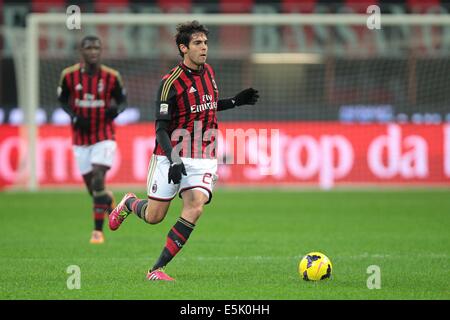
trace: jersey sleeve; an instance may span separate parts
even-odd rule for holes
[[[66,77],[66,72],[63,71],[61,74],[59,83],[57,89],[57,99],[63,104],[68,104],[69,100],[70,92],[67,82]]]
[[[111,93],[113,97],[118,105],[121,104],[126,101],[126,90],[123,84],[123,81],[121,76],[120,73],[117,72],[114,87]]]
[[[155,108],[155,120],[171,120],[171,110],[175,107],[176,101],[176,96],[177,92],[170,77],[162,80],[159,88],[157,94],[157,98]]]

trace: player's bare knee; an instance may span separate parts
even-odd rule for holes
[[[156,215],[147,214],[146,217],[146,222],[150,224],[157,224],[161,222],[164,218],[164,217]]]
[[[164,220],[164,218],[167,212],[167,209],[158,207],[154,208],[147,207],[146,215],[145,217],[145,221],[150,224],[157,224]]]
[[[198,201],[194,201],[188,203],[183,210],[185,215],[191,219],[191,220],[188,219],[189,221],[196,220],[200,217],[203,211],[203,202]]]

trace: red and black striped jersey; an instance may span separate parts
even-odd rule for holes
[[[214,149],[212,144],[216,136],[212,132],[218,128],[216,115],[219,92],[214,78],[215,74],[211,66],[206,63],[200,72],[190,69],[181,62],[166,75],[162,79],[157,95],[156,108],[156,112],[155,116],[156,120],[170,120],[169,135],[171,139],[173,147],[182,142],[183,149],[179,156],[193,158],[208,158],[215,157]],[[165,155],[164,151],[157,141],[153,152],[158,155]]]
[[[96,74],[91,75],[84,71],[83,63],[79,63],[62,70],[58,88],[58,100],[62,103],[69,106],[75,115],[82,116],[89,119],[90,123],[89,130],[85,131],[80,130],[72,125],[73,139],[73,144],[78,145],[91,145],[104,140],[115,140],[115,127],[112,119],[106,117],[105,113],[106,109],[111,107],[111,100],[113,97],[117,105],[122,103],[126,98],[122,80],[119,72],[102,64]]]

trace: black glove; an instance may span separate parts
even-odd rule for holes
[[[107,118],[111,119],[115,119],[118,115],[119,114],[118,109],[113,107],[110,107],[106,109],[105,114]]]
[[[259,97],[258,92],[258,91],[252,88],[249,88],[244,90],[239,93],[233,98],[235,106],[238,106],[247,104],[254,105],[257,101]]]
[[[74,126],[74,128],[78,129],[82,131],[86,131],[89,130],[90,126],[90,121],[89,119],[79,115],[77,115],[72,118],[72,122]]]
[[[172,163],[169,169],[168,176],[168,181],[170,185],[171,181],[175,184],[179,184],[181,180],[182,176],[182,174],[186,176],[187,175],[185,167],[182,161],[177,163]]]

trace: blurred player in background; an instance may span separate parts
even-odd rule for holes
[[[215,144],[211,136],[208,140],[206,131],[217,128],[216,112],[247,104],[255,104],[259,96],[257,91],[252,88],[245,89],[232,98],[219,100],[214,70],[206,62],[208,47],[208,30],[197,21],[177,25],[176,43],[183,60],[163,78],[157,94],[156,109],[156,145],[150,162],[147,183],[147,191],[148,199],[139,199],[132,193],[127,193],[109,216],[109,225],[111,230],[117,230],[126,217],[132,212],[147,223],[156,224],[164,219],[168,211],[171,201],[178,193],[183,202],[181,216],[168,233],[166,243],[159,258],[147,274],[147,280],[174,280],[162,270],[181,249],[188,239],[203,211],[203,207],[211,201],[213,188],[216,180],[217,162],[215,152],[208,152],[211,144]],[[188,149],[182,149],[181,155],[176,147],[180,145],[178,139],[172,138],[177,130],[185,133],[192,143]],[[197,133],[200,138],[196,143],[194,137]]]
[[[103,225],[105,212],[111,212],[113,205],[113,193],[105,189],[105,179],[106,173],[113,164],[116,149],[114,120],[125,108],[126,96],[121,77],[119,72],[100,63],[102,48],[101,40],[95,36],[87,36],[81,40],[80,50],[82,62],[69,67],[62,71],[58,88],[58,97],[63,109],[71,116],[73,143],[73,149],[78,168],[83,177],[86,187],[93,200],[94,229],[91,236],[90,242],[94,244],[100,244],[104,242]],[[115,105],[110,104],[112,97],[115,101]]]

